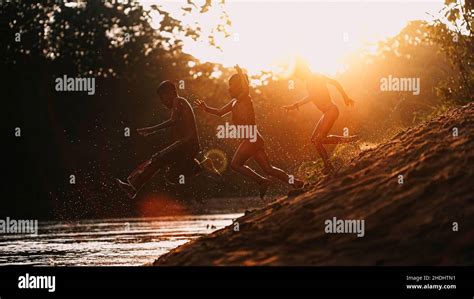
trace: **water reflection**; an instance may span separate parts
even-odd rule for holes
[[[176,247],[202,235],[207,234],[231,224],[233,220],[241,216],[243,214],[216,214],[212,215],[191,215],[172,217],[89,220],[74,222],[40,222],[38,236],[16,235],[0,235],[0,265],[16,265],[81,266],[141,265],[151,262],[161,255]]]

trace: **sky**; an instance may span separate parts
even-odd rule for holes
[[[183,16],[180,7],[186,4],[185,1],[161,1],[141,0],[145,8],[155,3],[188,26],[200,25],[205,37],[213,28],[222,23],[221,15],[225,10],[233,24],[228,29],[230,36],[225,39],[224,34],[217,34],[216,40],[222,50],[210,47],[206,39],[195,41],[188,38],[184,38],[184,51],[204,62],[220,63],[227,67],[239,64],[252,75],[264,70],[278,71],[280,65],[286,65],[297,57],[301,57],[307,61],[313,71],[333,75],[344,70],[344,58],[356,50],[363,48],[374,51],[377,41],[396,35],[409,21],[417,19],[428,20],[432,18],[428,13],[435,15],[443,6],[443,0],[409,1],[405,0],[391,1],[357,1],[353,0],[337,1],[305,1],[301,0],[291,1],[272,0],[246,1],[228,1],[223,5],[216,3],[206,14],[194,13]],[[152,14],[154,26],[158,25],[161,17],[158,13]],[[194,1],[198,4],[204,1]]]

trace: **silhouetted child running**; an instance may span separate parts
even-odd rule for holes
[[[248,138],[240,138],[240,142],[231,163],[231,168],[235,171],[240,173],[248,177],[259,184],[260,197],[263,198],[270,184],[270,180],[256,172],[245,164],[252,157],[267,175],[274,177],[287,184],[296,188],[302,188],[303,182],[295,179],[282,170],[272,165],[265,151],[264,140],[256,128],[255,115],[252,100],[249,94],[249,89],[248,78],[243,73],[239,66],[236,66],[237,74],[232,75],[229,81],[229,94],[233,99],[221,108],[214,108],[207,106],[205,102],[201,100],[196,100],[195,103],[201,110],[214,115],[222,117],[231,112],[232,116],[233,125],[240,126],[254,126],[257,135],[255,140]]]
[[[323,113],[314,130],[311,139],[312,143],[314,144],[318,153],[322,159],[324,164],[323,174],[333,173],[334,169],[330,161],[326,150],[323,144],[336,144],[353,142],[359,139],[357,135],[348,136],[328,135],[335,122],[339,115],[339,108],[332,102],[328,89],[327,84],[333,85],[341,94],[347,106],[354,106],[354,101],[348,97],[341,85],[337,81],[320,74],[312,74],[308,68],[304,67],[300,67],[295,74],[297,78],[305,79],[308,96],[301,100],[291,105],[283,106],[286,111],[297,109],[301,106],[309,102],[313,102],[319,110]]]
[[[157,94],[163,105],[172,111],[169,119],[155,126],[148,127],[137,129],[138,133],[144,136],[152,135],[158,131],[167,128],[171,128],[172,132],[172,144],[152,156],[152,158],[139,165],[127,178],[126,182],[117,179],[119,186],[127,193],[130,198],[134,198],[139,190],[152,178],[159,169],[169,166],[168,179],[175,183],[181,174],[185,177],[194,176],[201,172],[203,168],[215,174],[219,174],[213,165],[212,161],[206,157],[201,162],[196,158],[200,151],[199,139],[193,109],[186,99],[179,96],[175,85],[169,81],[163,81],[159,86],[157,90]]]

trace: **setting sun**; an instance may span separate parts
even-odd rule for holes
[[[270,3],[266,1],[236,1],[214,6],[207,12],[203,14],[199,12],[183,15],[181,9],[185,1],[171,1],[159,2],[159,7],[167,11],[188,26],[198,24],[202,28],[207,28],[203,36],[213,33],[216,43],[221,49],[210,47],[206,40],[195,41],[190,38],[184,38],[184,50],[202,61],[220,63],[227,67],[239,63],[252,74],[256,74],[264,70],[279,71],[279,66],[286,65],[297,56],[302,57],[308,62],[313,71],[333,75],[344,70],[344,57],[358,49],[373,50],[378,41],[397,34],[412,19],[430,19],[430,14],[436,15],[444,2],[440,1],[407,2],[402,5],[385,1],[338,1],[334,2],[324,1],[274,1]],[[209,29],[217,26],[224,10],[232,23],[228,31],[228,37],[222,32],[213,32]],[[157,3],[150,1],[144,1],[145,8]],[[160,20],[157,12],[152,22],[159,24]]]

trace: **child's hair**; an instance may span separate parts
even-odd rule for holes
[[[307,77],[310,73],[311,75],[311,70],[307,61],[304,59],[300,57],[297,57],[295,63],[294,61],[293,69],[292,71],[294,76],[299,77]]]
[[[164,80],[166,81],[161,82],[158,87],[157,90],[157,94],[170,93],[177,93],[177,89],[175,84],[168,80]]]
[[[233,74],[229,79],[229,83],[236,81],[235,82],[235,83],[242,84],[242,82],[240,82],[241,78],[239,74]],[[244,74],[245,78],[246,76],[247,81],[249,81],[247,74]]]

